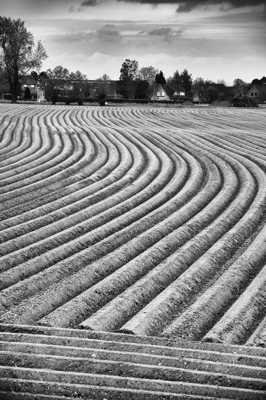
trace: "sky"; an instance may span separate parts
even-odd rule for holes
[[[53,68],[58,65],[62,65],[72,71],[80,70],[90,79],[96,79],[106,73],[113,79],[118,79],[121,65],[125,58],[136,59],[140,68],[151,65],[164,72],[166,77],[171,76],[177,70],[182,71],[185,67],[195,78],[201,77],[215,81],[223,80],[230,85],[236,77],[248,82],[266,75],[266,0],[233,0],[229,1],[207,0],[61,0],[0,0],[0,15],[23,19],[29,31],[33,33],[35,39],[42,41],[48,55],[42,69]]]

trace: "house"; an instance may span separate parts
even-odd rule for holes
[[[45,98],[49,101],[55,102],[58,101],[69,103],[73,102],[77,102],[81,103],[85,101],[98,101],[100,97],[104,95],[107,100],[112,101],[136,100],[143,101],[148,99],[149,91],[149,85],[147,81],[142,80],[124,81],[120,80],[118,81],[110,80],[106,81],[100,80],[72,80],[48,79],[45,83]]]
[[[19,97],[17,98],[28,100],[36,100],[37,98],[37,84],[35,80],[30,76],[22,76],[19,80]],[[11,99],[10,87],[7,78],[4,73],[0,73],[0,98],[3,99]]]
[[[261,78],[263,79],[256,79],[252,82],[247,94],[248,97],[253,99],[259,103],[266,103],[266,77]]]
[[[166,91],[161,83],[156,83],[155,81],[153,88],[153,93],[151,97],[151,100],[154,101],[170,101],[170,99],[166,92]]]
[[[31,76],[29,75],[25,75],[20,78],[20,89],[21,87],[20,95],[21,99],[26,100],[36,100],[37,98],[37,83],[35,79]]]

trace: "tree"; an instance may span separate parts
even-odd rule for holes
[[[148,81],[144,80],[138,80],[136,84],[135,99],[144,100],[148,99],[149,93],[149,85]]]
[[[202,78],[198,78],[193,81],[193,92],[198,95],[201,100],[201,101],[211,103],[219,99],[220,96],[221,100],[224,95],[225,88],[223,84],[218,84],[213,82],[209,80],[205,80]]]
[[[68,80],[70,75],[70,73],[68,69],[63,67],[64,66],[58,65],[60,66],[56,66],[53,70],[49,69],[46,72],[49,78],[52,79],[59,79]]]
[[[136,79],[137,78],[138,62],[135,60],[126,59],[123,63],[121,68],[120,71],[120,78],[118,78],[122,81],[131,81]]]
[[[142,67],[139,71],[139,77],[141,80],[145,80],[149,82],[150,84],[154,82],[155,80],[155,78],[159,71],[152,66],[147,66],[149,67]]]
[[[87,78],[87,76],[78,70],[75,72],[71,72],[66,68],[60,65],[58,65],[52,70],[53,69],[48,69],[46,72],[49,78],[51,79],[70,80],[86,80]]]
[[[72,72],[69,74],[69,78],[75,80],[86,80],[87,78],[87,76],[79,71],[78,69],[76,72]]]
[[[248,83],[247,83],[241,79],[240,78],[236,78],[233,83],[234,88],[235,87],[248,86]]]
[[[188,72],[185,68],[184,70],[180,75],[180,89],[184,91],[186,96],[191,96],[192,86],[192,75],[188,73]]]
[[[97,79],[97,81],[108,81],[112,79],[106,74],[103,74],[102,76]]]
[[[36,83],[37,84],[41,86],[39,87],[43,87],[46,80],[50,79],[45,71],[43,71],[39,73],[36,71],[32,71],[31,73],[31,77],[33,78]]]
[[[39,78],[39,74],[35,71],[32,71],[31,73],[31,77],[37,82]]]
[[[166,84],[166,80],[162,71],[161,71],[157,74],[156,74],[155,78],[155,82],[158,84],[164,85]]]
[[[249,86],[246,82],[238,78],[236,79],[235,79],[233,84],[234,92],[235,96],[240,97],[241,97],[245,96]]]
[[[167,80],[167,84],[166,89],[168,94],[171,96],[176,92],[180,92],[181,88],[181,81],[179,72],[178,70],[174,73],[173,77],[171,77]]]
[[[207,81],[206,81],[202,78],[196,78],[193,82],[192,87],[194,94],[198,96],[201,101],[207,101],[207,89],[209,85]]]
[[[42,62],[48,56],[40,40],[35,47],[33,35],[26,29],[24,21],[20,19],[13,20],[10,18],[4,17],[0,17],[0,45],[2,49],[2,62],[7,75],[13,102],[16,101],[19,89],[19,75],[28,73],[31,69],[35,69],[39,70],[41,68]]]

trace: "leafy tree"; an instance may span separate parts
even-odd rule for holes
[[[120,71],[120,78],[118,78],[122,81],[131,81],[136,79],[137,77],[138,66],[138,62],[135,60],[126,59],[123,63],[121,68]]]
[[[176,92],[179,92],[181,89],[181,83],[179,71],[178,70],[174,73],[173,77],[168,78],[167,83],[166,89],[168,94],[171,96]]]
[[[41,81],[43,81],[49,79],[49,78],[46,72],[44,71],[42,71],[39,75],[40,82]]]
[[[184,91],[186,96],[190,96],[191,95],[192,87],[192,75],[188,73],[189,72],[185,69],[180,75],[180,90],[182,90]]]
[[[13,102],[16,101],[19,89],[19,75],[28,73],[31,69],[35,69],[39,70],[41,68],[42,62],[48,56],[40,40],[35,47],[33,35],[26,29],[24,21],[20,19],[13,20],[13,19],[5,17],[0,17],[0,45],[2,49],[2,62],[7,75]]]
[[[216,84],[212,84],[207,87],[207,100],[210,104],[211,103],[219,99],[219,89],[218,89]]]
[[[180,92],[180,91],[184,92],[186,96],[191,96],[192,90],[192,75],[188,73],[186,69],[181,73],[180,74],[178,70],[174,73],[173,77],[170,77],[167,82],[167,90],[170,95],[172,95],[176,92]]]
[[[193,81],[192,88],[193,92],[198,95],[200,99],[208,101],[207,100],[207,89],[209,85],[207,81],[206,81],[202,78],[197,78]]]
[[[150,84],[154,82],[155,80],[155,78],[159,71],[152,66],[147,66],[149,67],[142,67],[139,71],[139,77],[141,80],[145,80],[149,82]]]
[[[53,69],[48,69],[46,72],[46,73],[50,79],[73,80],[86,80],[87,78],[87,76],[78,70],[75,72],[71,72],[66,68],[60,65],[58,66],[57,66],[52,70]]]
[[[224,90],[224,85],[222,84],[217,84],[209,80],[205,80],[202,78],[198,78],[193,81],[193,83],[192,88],[194,93],[197,93],[202,101],[210,103],[219,99],[219,95],[221,98],[221,95]]]
[[[158,84],[164,85],[166,84],[166,80],[162,71],[161,71],[157,74],[156,74],[155,78],[155,82]]]
[[[148,99],[149,93],[149,85],[148,81],[138,80],[140,81],[137,81],[135,96],[135,99],[143,100]]]
[[[236,79],[235,79],[233,84],[234,92],[235,95],[238,96],[242,97],[242,96],[246,95],[246,93],[248,89],[249,85],[244,81],[238,78]]]
[[[42,87],[44,85],[45,81],[49,79],[48,74],[44,71],[43,71],[39,73],[36,71],[32,71],[31,73],[31,77],[35,80],[36,84],[38,84]]]
[[[53,70],[49,69],[46,72],[49,78],[54,79],[59,79],[66,80],[70,79],[70,73],[68,69],[63,67],[64,66],[58,65],[60,66],[56,66]]]
[[[108,81],[112,79],[106,74],[103,74],[100,78],[96,79],[99,81]]]
[[[39,74],[35,71],[32,71],[31,73],[31,77],[37,82],[39,78]]]
[[[240,78],[236,78],[233,83],[234,88],[235,87],[248,86],[248,83],[247,83],[241,79]]]
[[[87,78],[88,77],[84,74],[82,74],[78,69],[76,72],[72,72],[69,74],[69,78],[75,80],[86,80]]]

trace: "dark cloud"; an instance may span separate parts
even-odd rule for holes
[[[266,0],[208,0],[116,0],[122,2],[126,2],[146,4],[156,5],[165,4],[177,4],[177,12],[188,12],[196,8],[201,6],[220,5],[220,6],[224,3],[228,4],[231,8],[238,8],[246,6],[253,6],[264,5],[266,4]],[[104,0],[83,0],[81,4],[83,6],[96,6],[97,4],[104,3]]]
[[[83,7],[90,6],[96,6],[98,4],[98,0],[83,0],[81,4],[81,6],[85,6]]]
[[[246,6],[250,6],[265,5],[265,0],[227,0],[223,1],[217,0],[184,0],[177,2],[179,3],[177,11],[180,12],[188,12],[197,7],[202,6],[216,5],[221,5],[221,3],[226,3],[233,8],[238,8]]]
[[[104,2],[104,0],[83,0],[81,3],[81,7],[88,7],[95,6],[99,4]]]

